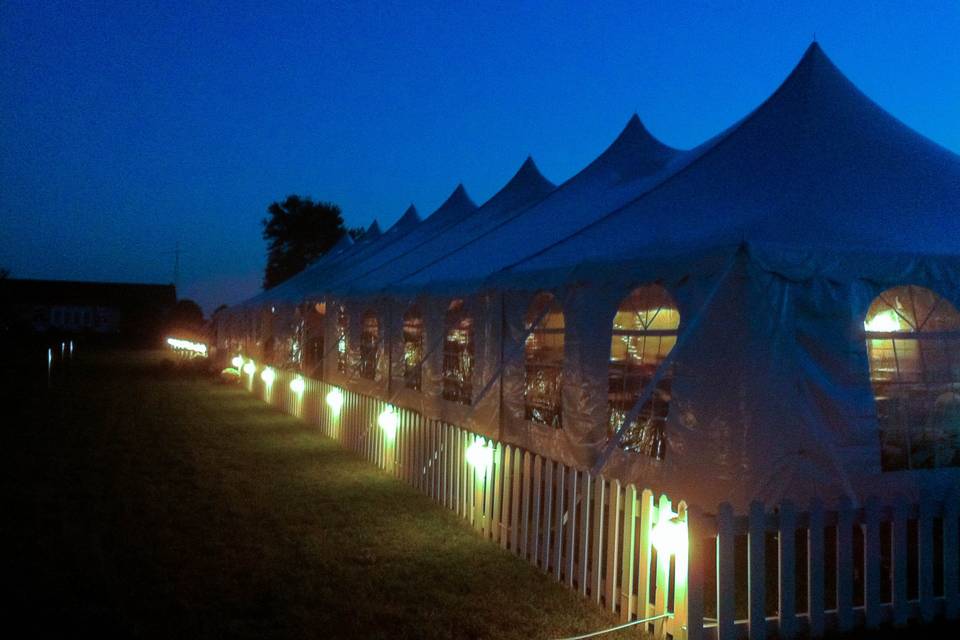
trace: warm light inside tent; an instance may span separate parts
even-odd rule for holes
[[[651,542],[659,554],[667,557],[674,555],[685,558],[687,552],[688,536],[686,521],[681,515],[674,516],[667,512],[661,516],[651,532]]]
[[[325,398],[327,404],[335,415],[339,415],[344,400],[342,391],[337,388],[333,388],[328,393]]]
[[[399,417],[392,405],[387,405],[385,409],[379,414],[377,422],[379,426],[383,431],[387,439],[392,441],[394,439],[398,425]]]
[[[887,309],[878,313],[864,323],[865,331],[882,333],[891,332],[897,332],[903,330],[900,317],[894,309]]]
[[[256,371],[256,364],[252,361],[248,361],[243,366],[243,372],[247,374],[252,376]]]
[[[305,382],[303,378],[298,376],[291,380],[289,384],[290,390],[298,395],[303,393],[305,389]]]
[[[231,361],[232,366],[238,370],[242,368],[244,363],[242,356],[238,355],[232,358]]]
[[[477,438],[474,442],[469,445],[466,452],[466,459],[468,463],[475,467],[476,471],[484,472],[492,465],[493,457],[493,447],[485,443],[483,439]]]
[[[275,379],[275,373],[273,369],[267,366],[261,373],[261,379],[267,386],[272,385]]]

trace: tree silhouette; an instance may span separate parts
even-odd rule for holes
[[[197,303],[189,299],[179,299],[169,313],[167,324],[169,330],[199,331],[203,328],[204,322],[203,311]]]
[[[263,285],[264,289],[269,289],[301,271],[310,263],[333,247],[347,231],[344,226],[339,205],[327,202],[314,202],[308,197],[289,195],[282,203],[274,202],[266,209],[271,216],[263,220],[263,238],[268,242],[268,254]]]

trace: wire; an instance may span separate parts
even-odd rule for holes
[[[581,635],[560,639],[563,640],[581,640],[620,630],[639,624],[665,618],[672,618],[674,614],[672,613],[665,613],[659,615],[632,621],[610,628]]]

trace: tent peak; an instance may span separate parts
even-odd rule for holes
[[[666,145],[652,135],[646,128],[637,114],[633,114],[619,135],[610,145],[591,165],[611,169],[621,175],[622,179],[628,180],[652,174],[664,166],[668,161],[680,152]]]
[[[377,219],[374,219],[373,221],[364,232],[360,239],[365,240],[369,240],[374,239],[380,235],[381,235],[381,230]]]
[[[488,212],[495,211],[509,211],[525,205],[538,201],[554,190],[556,186],[541,174],[532,157],[528,156],[510,180],[483,205],[483,210]]]
[[[446,208],[450,206],[456,206],[467,205],[472,208],[476,207],[475,203],[471,199],[462,183],[458,183],[457,187],[454,190],[441,206],[440,209]]]
[[[415,206],[411,204],[397,221],[390,227],[390,231],[403,231],[421,221]]]

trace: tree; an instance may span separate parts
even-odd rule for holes
[[[204,323],[203,311],[197,303],[189,299],[179,299],[169,313],[167,325],[169,330],[198,331],[202,330]]]
[[[263,238],[268,242],[268,254],[263,285],[264,289],[269,289],[301,271],[309,264],[332,248],[346,232],[339,206],[328,202],[314,202],[308,197],[289,195],[283,203],[275,202],[266,209],[271,216],[263,220]]]

